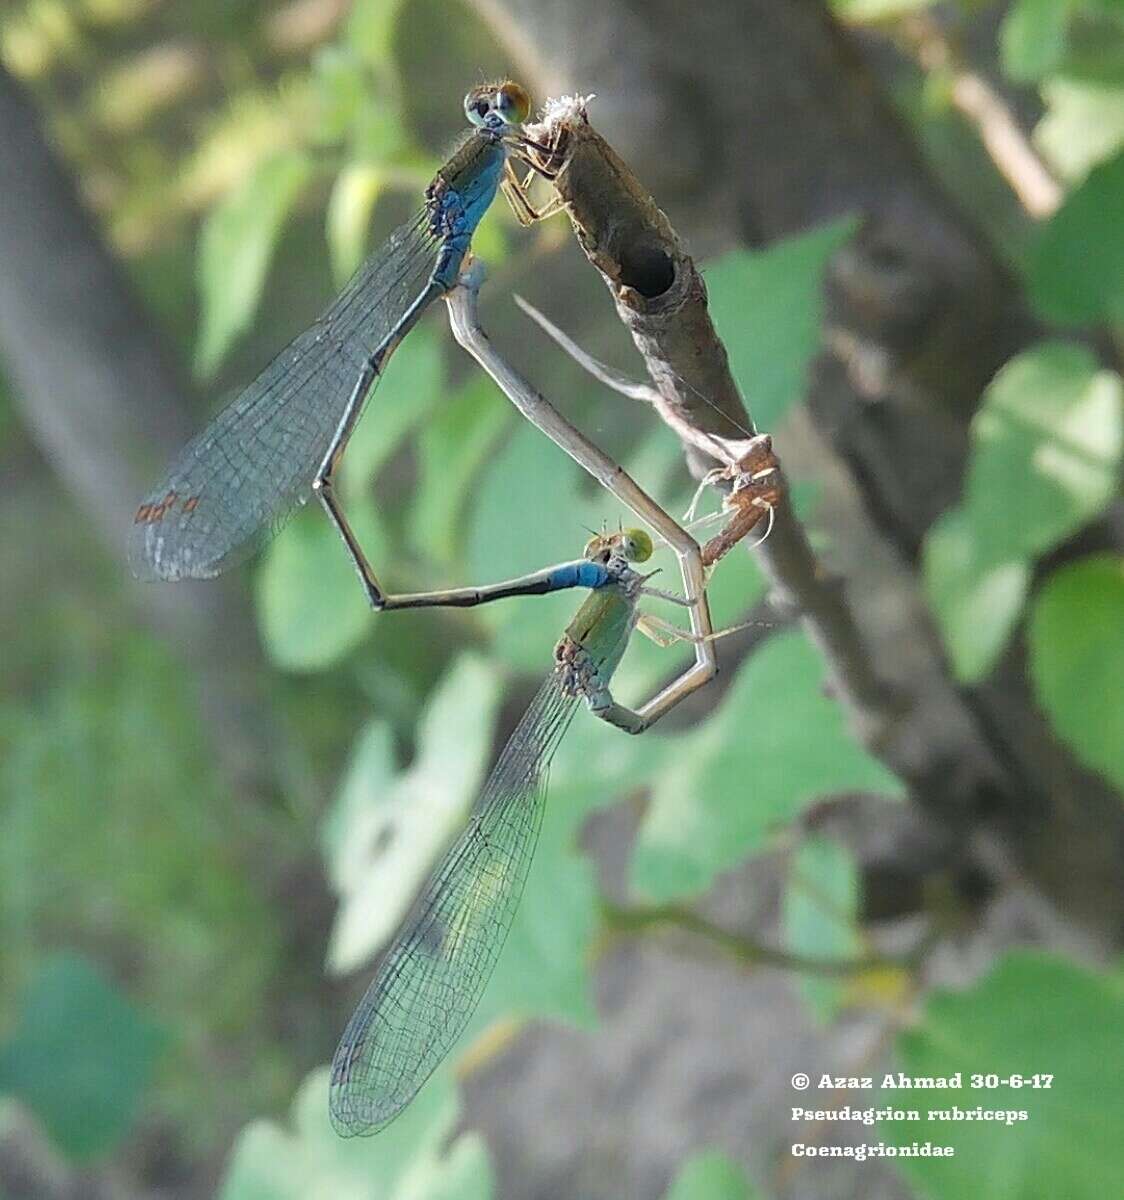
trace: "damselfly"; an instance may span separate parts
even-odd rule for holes
[[[518,906],[539,835],[550,762],[582,699],[594,715],[634,734],[645,730],[652,720],[614,700],[609,684],[636,627],[659,641],[697,637],[637,610],[638,600],[647,595],[685,603],[684,599],[651,587],[633,565],[649,559],[654,545],[645,530],[632,529],[593,538],[581,560],[490,588],[449,593],[463,603],[479,603],[500,597],[581,585],[593,589],[554,648],[554,666],[510,738],[481,793],[466,826],[430,877],[347,1027],[332,1062],[329,1109],[334,1127],[343,1136],[370,1134],[382,1129],[404,1109],[464,1031],[494,970]]]
[[[352,532],[333,487],[334,474],[369,393],[394,350],[433,301],[455,286],[477,224],[501,189],[524,224],[539,217],[515,175],[513,157],[549,178],[548,151],[528,139],[521,129],[530,112],[530,97],[520,85],[510,81],[472,89],[464,100],[472,130],[427,188],[425,207],[374,251],[326,312],[284,349],[262,373],[185,448],[162,481],[137,508],[129,544],[130,567],[138,578],[169,580],[213,577],[249,556],[314,491],[343,539],[373,607],[383,608],[385,595]]]

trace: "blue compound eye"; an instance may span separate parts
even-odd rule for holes
[[[474,125],[482,127],[486,124],[487,118],[493,107],[493,99],[488,88],[476,88],[467,94],[464,101],[464,109],[469,122]]]
[[[529,117],[531,106],[530,96],[522,86],[512,81],[507,81],[500,84],[485,85],[473,89],[466,95],[464,103],[467,118],[473,125],[494,129],[501,129],[506,126],[517,127]]]

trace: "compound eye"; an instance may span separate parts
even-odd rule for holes
[[[651,557],[654,547],[651,537],[644,529],[627,529],[620,535],[623,556],[630,562],[643,562]]]
[[[513,81],[506,81],[496,89],[494,97],[494,109],[504,122],[511,125],[518,125],[526,121],[530,114],[531,103],[529,94],[522,86]]]
[[[583,557],[592,562],[607,563],[612,554],[612,545],[610,540],[603,535],[594,535],[587,543],[583,552]]]
[[[482,127],[486,124],[487,118],[493,107],[493,101],[488,89],[475,89],[466,95],[464,102],[465,115],[471,124]]]

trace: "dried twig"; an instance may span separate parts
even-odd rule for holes
[[[783,479],[768,435],[757,435],[743,444],[746,448],[740,459],[705,474],[700,485],[700,492],[707,485],[720,486],[725,493],[722,509],[730,518],[719,534],[709,540],[702,549],[702,566],[711,567],[740,542],[767,516],[773,517],[783,495]],[[634,380],[594,358],[525,299],[517,295],[516,302],[573,360],[595,379],[623,395],[655,405],[660,401],[659,393],[649,384]],[[713,439],[713,451],[724,456],[732,445],[725,440]],[[697,494],[686,519],[690,519],[699,498]]]
[[[760,446],[708,312],[705,284],[663,212],[611,147],[590,126],[582,98],[569,98],[549,104],[543,123],[529,132],[537,141],[554,147],[555,187],[566,206],[579,242],[592,264],[599,270],[642,357],[654,388],[653,407],[684,443],[689,463],[697,478],[705,474],[708,465],[702,455],[731,466]],[[870,657],[842,592],[815,559],[806,536],[785,498],[777,502],[775,530],[756,552],[778,598],[799,612],[808,632],[825,657],[838,697],[848,708],[858,735],[871,745],[885,744],[898,711],[888,690],[872,671]]]
[[[874,970],[892,968],[912,970],[920,960],[918,956],[911,955],[898,959],[875,954],[835,958],[820,958],[798,954],[765,944],[722,928],[692,909],[676,904],[657,905],[619,906],[602,899],[601,913],[607,932],[612,935],[632,935],[663,930],[678,930],[707,941],[743,966],[770,966],[818,976],[844,978]]]
[[[626,397],[655,405],[660,399],[658,391],[649,384],[632,378],[603,363],[588,353],[532,304],[518,294],[514,296],[516,304],[533,320],[581,367],[595,379]]]
[[[748,451],[747,441],[756,433],[728,367],[727,356],[710,320],[703,280],[667,218],[625,164],[589,124],[581,97],[551,103],[542,126],[528,131],[535,140],[558,147],[554,162],[561,165],[554,185],[568,212],[580,245],[610,287],[620,317],[640,350],[657,395],[651,399],[660,416],[690,448],[728,465]]]
[[[1057,209],[1063,198],[1063,189],[1031,145],[1007,104],[986,79],[966,66],[937,21],[927,14],[919,12],[901,23],[900,34],[907,48],[927,74],[941,72],[948,76],[950,102],[975,128],[986,151],[1028,214],[1037,219],[1049,218]]]

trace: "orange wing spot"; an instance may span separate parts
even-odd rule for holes
[[[183,503],[183,511],[186,513],[192,513],[198,505],[200,500],[199,494],[194,496],[190,497]]]
[[[154,504],[144,504],[139,507],[133,522],[151,524],[161,521],[166,513],[173,507],[178,497],[174,491],[170,491],[161,502]],[[198,497],[194,497],[194,502],[198,503]]]

